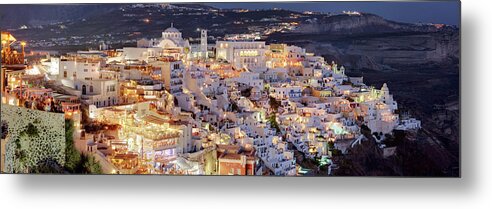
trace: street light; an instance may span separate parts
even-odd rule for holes
[[[25,50],[26,42],[25,41],[21,41],[20,43],[22,48],[22,62],[24,62],[25,54]]]
[[[22,47],[22,52],[23,56],[25,51],[24,50],[24,49],[27,43],[25,41],[21,41],[20,43]]]

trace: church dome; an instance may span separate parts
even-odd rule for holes
[[[171,26],[172,27],[167,28],[164,32],[169,33],[179,33],[179,30]]]
[[[386,83],[384,83],[381,89],[383,91],[389,91],[389,90]]]

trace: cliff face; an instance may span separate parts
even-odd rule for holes
[[[393,69],[393,70],[408,66],[433,65],[445,62],[450,62],[459,58],[459,39],[457,33],[446,33],[432,32],[430,33],[408,34],[372,35],[362,37],[342,38],[336,39],[331,42],[315,42],[306,44],[305,47],[309,50],[320,54],[339,62],[344,65],[352,69],[369,69],[378,70]]]
[[[404,32],[412,31],[417,32],[435,32],[439,29],[432,25],[421,25],[401,23],[390,21],[376,15],[364,13],[357,15],[351,15],[345,14],[323,17],[320,19],[315,18],[308,21],[307,24],[303,24],[298,28],[297,32],[304,33],[328,33],[341,35],[352,34],[360,34]]]
[[[351,69],[358,70],[368,69],[375,70],[397,70],[408,66],[419,67],[425,65],[440,65],[444,63],[449,64],[459,59],[459,31],[456,27],[440,25],[432,25],[412,24],[393,22],[372,14],[363,14],[359,15],[341,15],[329,16],[318,19],[311,19],[303,23],[298,29],[291,33],[272,35],[269,40],[275,42],[287,42],[305,47],[309,51],[325,56],[328,61],[334,60]]]

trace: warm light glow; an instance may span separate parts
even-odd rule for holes
[[[30,69],[26,69],[26,74],[29,75],[40,75],[41,73],[41,72],[37,66],[34,66]]]
[[[20,42],[21,46],[26,46],[27,43],[24,41],[22,41]]]
[[[260,55],[258,53],[258,51],[254,50],[249,50],[247,51],[241,51],[240,54],[241,57],[252,57]]]

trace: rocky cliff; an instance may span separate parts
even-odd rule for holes
[[[449,64],[459,59],[459,28],[452,26],[429,24],[412,24],[390,21],[376,15],[363,13],[359,15],[350,15],[344,14],[310,19],[302,23],[297,30],[286,34],[274,34],[268,40],[272,42],[287,42],[305,47],[309,51],[325,56],[329,61],[334,60],[349,68],[356,70],[370,69],[375,70],[397,70],[403,67],[419,67],[423,65],[440,65],[444,63]]]
[[[415,32],[437,32],[442,25],[422,24],[413,24],[396,22],[385,19],[377,15],[366,13],[360,13],[356,14],[342,14],[329,16],[325,16],[308,20],[298,28],[297,32],[302,33],[327,33],[340,35],[355,34],[379,34],[383,33],[406,32],[412,31]]]

